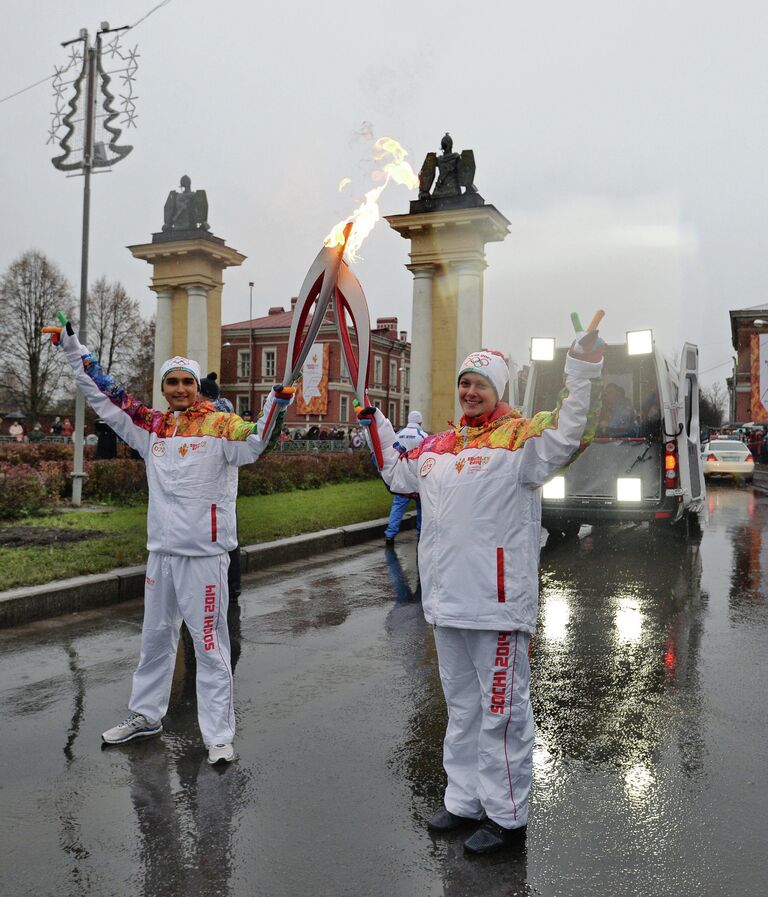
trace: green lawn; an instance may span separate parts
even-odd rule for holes
[[[107,533],[104,537],[80,542],[29,548],[0,548],[0,579],[5,589],[38,584],[79,575],[102,572],[118,567],[144,563],[146,559],[146,504],[100,511],[84,511],[54,514],[7,523],[2,526],[26,525],[98,530]],[[392,497],[379,479],[332,485],[310,490],[239,498],[238,503],[239,537],[242,546],[312,531],[341,526],[387,516]]]

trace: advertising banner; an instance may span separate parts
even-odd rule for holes
[[[327,414],[328,406],[329,343],[315,343],[311,348],[302,368],[302,377],[298,385],[296,400],[296,410],[297,414],[323,415]]]
[[[762,334],[752,333],[750,339],[750,369],[751,391],[751,418],[753,422],[768,422],[768,334]]]

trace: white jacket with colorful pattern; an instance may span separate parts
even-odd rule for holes
[[[391,423],[377,410],[376,417],[384,457],[383,478],[391,492],[420,494],[422,519],[418,556],[424,614],[429,624],[466,629],[535,632],[538,601],[538,570],[541,518],[541,485],[555,472],[570,463],[591,441],[600,404],[602,363],[590,363],[568,356],[565,368],[565,386],[556,410],[525,419],[505,405],[499,405],[491,417],[479,426],[464,425],[426,438],[418,448],[401,455],[394,446],[396,439]]]
[[[184,412],[159,411],[145,406],[129,394],[99,367],[97,360],[75,338],[62,334],[62,345],[79,386],[90,406],[126,443],[137,451],[145,461],[149,492],[147,523],[149,551],[184,556],[216,555],[232,550],[237,544],[235,507],[238,483],[238,466],[256,461],[275,441],[280,432],[284,410],[270,392],[261,416],[255,423],[244,422],[238,415],[217,411],[210,402],[198,402]]]

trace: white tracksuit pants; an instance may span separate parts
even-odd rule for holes
[[[488,817],[505,828],[516,828],[527,824],[534,738],[534,723],[530,697],[529,633],[501,632],[452,628],[437,626],[435,635],[442,686],[448,707],[449,719],[444,742],[444,766],[448,780],[444,801],[449,812],[465,817],[480,818],[484,809]]]
[[[199,725],[205,744],[231,743],[234,739],[235,727],[229,635],[227,625],[228,591],[227,583],[228,553],[195,557],[151,553],[148,559],[145,592],[145,601],[139,665],[134,674],[129,709],[154,721],[160,721],[167,713],[181,622],[185,622],[194,642],[197,670],[196,684]]]

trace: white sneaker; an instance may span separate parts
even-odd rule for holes
[[[122,723],[104,732],[101,736],[106,743],[115,744],[126,742],[135,738],[155,735],[161,733],[163,729],[161,722],[154,723],[141,714],[131,713]]]
[[[225,744],[208,745],[208,763],[212,765],[219,763],[228,763],[233,761],[235,757],[233,746],[230,742]]]

